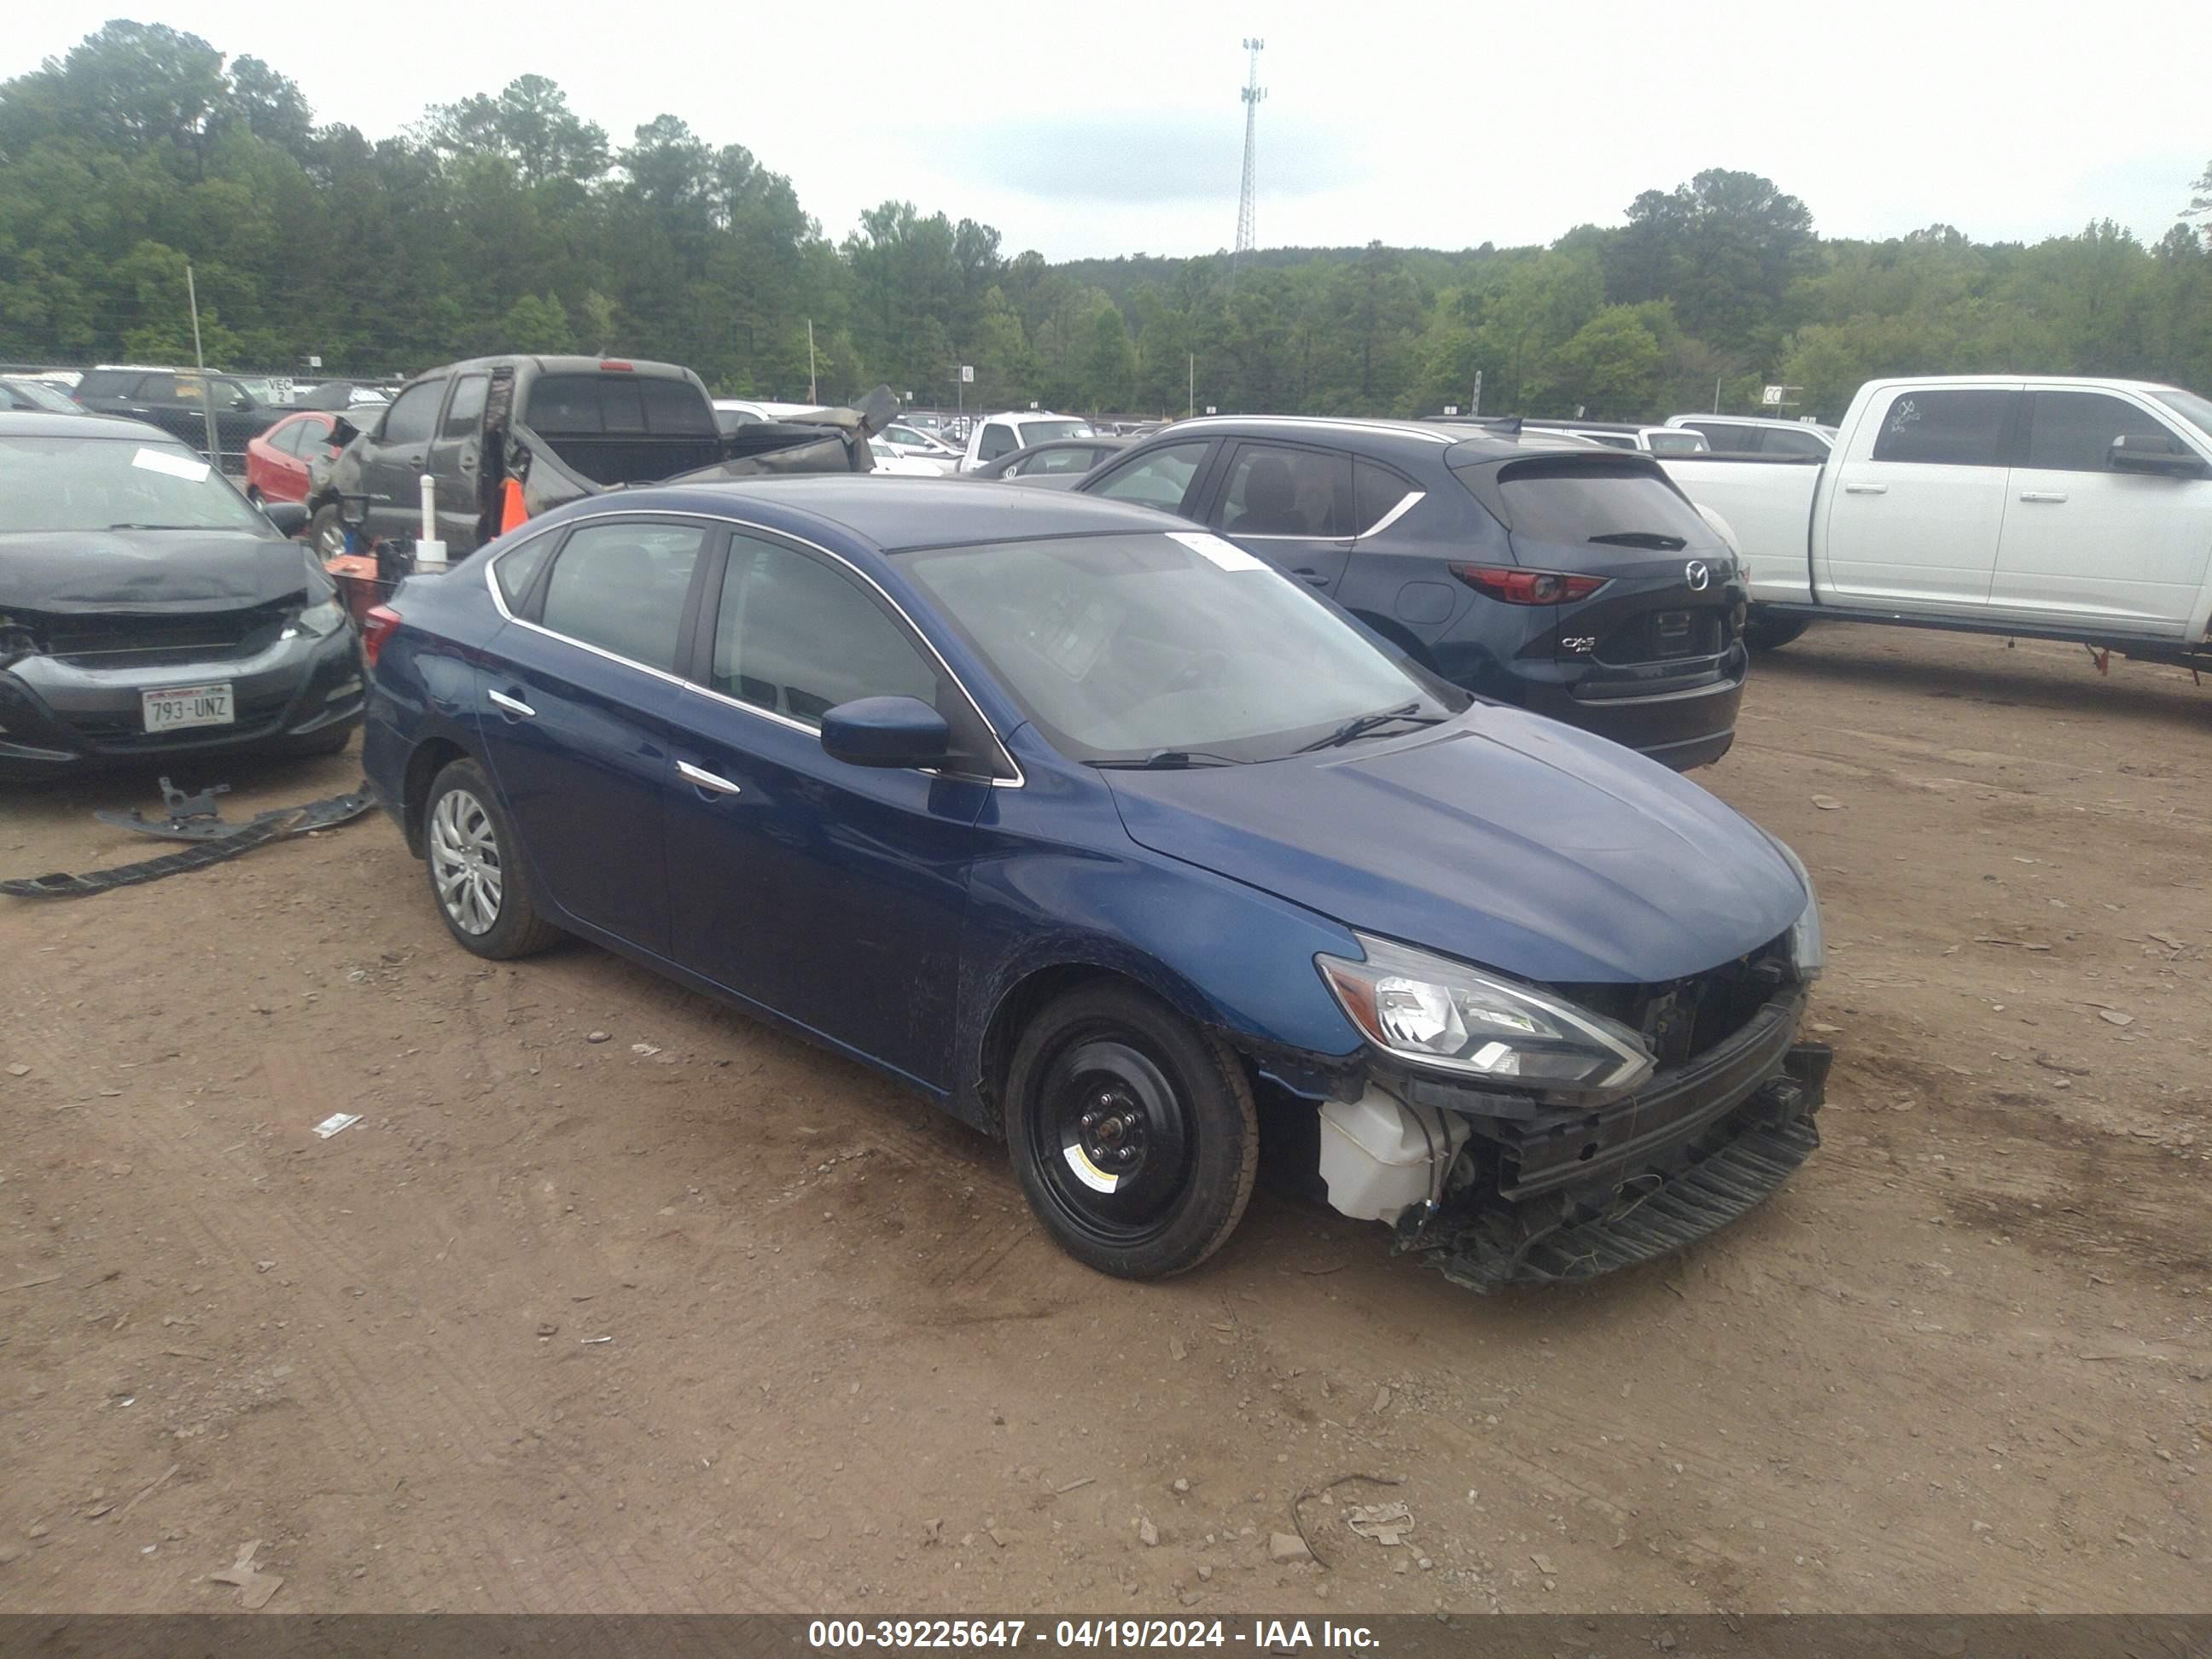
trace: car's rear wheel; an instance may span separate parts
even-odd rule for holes
[[[1134,1280],[1160,1278],[1194,1267],[1225,1242],[1245,1211],[1257,1170],[1258,1130],[1251,1087],[1233,1055],[1218,1041],[1131,985],[1102,984],[1079,988],[1044,1008],[1021,1035],[1009,1071],[1004,1109],[1012,1166],[1033,1210],[1064,1249],[1097,1271]]]
[[[453,760],[437,775],[424,804],[423,839],[430,888],[442,920],[458,942],[477,955],[493,959],[512,959],[543,951],[561,938],[560,930],[538,914],[515,835],[484,775],[472,760]]]
[[[1754,607],[1744,624],[1743,639],[1753,650],[1765,651],[1780,648],[1801,636],[1810,624],[1807,617],[1773,614]]]

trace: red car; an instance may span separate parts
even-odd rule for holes
[[[309,463],[312,459],[337,453],[329,438],[337,416],[328,411],[308,410],[289,416],[248,441],[246,448],[246,477],[248,499],[257,501],[304,501],[309,488]]]

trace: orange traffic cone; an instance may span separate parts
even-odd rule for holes
[[[525,521],[528,514],[520,483],[511,476],[504,481],[502,491],[502,501],[500,530],[503,533],[514,528]]]

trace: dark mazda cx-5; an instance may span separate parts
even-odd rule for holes
[[[1161,507],[1205,526],[1318,591],[1444,678],[1477,693],[1570,722],[1683,770],[1717,760],[1730,746],[1749,659],[1740,634],[1747,593],[1729,544],[1650,459],[1501,423],[1464,425],[1243,416],[1182,421],[1100,466],[1078,486],[1085,493]]]

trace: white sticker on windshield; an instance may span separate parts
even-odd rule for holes
[[[1169,532],[1170,537],[1221,568],[1228,571],[1265,570],[1270,567],[1224,539],[1208,533],[1200,532]]]
[[[141,447],[136,453],[131,464],[137,467],[194,483],[204,481],[211,470],[206,463],[173,453]]]

